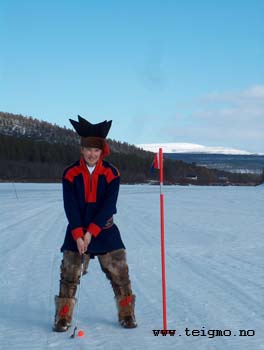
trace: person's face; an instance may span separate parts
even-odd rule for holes
[[[84,158],[85,162],[90,166],[92,166],[96,165],[101,156],[102,150],[98,148],[88,147],[81,147],[81,153]]]

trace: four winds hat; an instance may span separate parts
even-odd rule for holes
[[[112,121],[104,121],[100,123],[94,124],[91,123],[85,119],[78,115],[78,121],[70,119],[69,120],[76,131],[81,138],[81,147],[92,147],[101,149],[104,153],[101,155],[105,156],[109,154],[109,147],[106,142],[105,139],[111,127]]]

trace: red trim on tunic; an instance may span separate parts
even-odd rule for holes
[[[99,233],[100,233],[102,229],[100,227],[93,223],[92,223],[88,226],[87,231],[89,232],[95,237],[97,237]]]
[[[97,168],[99,165],[98,163],[93,173],[90,176],[90,181],[91,189],[89,195],[89,202],[96,203],[97,199],[97,194],[98,176]]]
[[[88,203],[96,203],[97,197],[97,188],[98,180],[99,168],[101,167],[102,161],[99,160],[92,174],[90,174],[85,161],[84,158],[81,158],[80,163],[82,169],[82,173],[84,182],[85,198],[85,202]]]
[[[82,168],[81,170],[80,166],[74,166],[74,167],[68,170],[64,177],[67,180],[71,182],[73,182],[75,177],[79,175],[82,171]]]
[[[88,170],[84,159],[82,158],[81,157],[80,164],[81,170],[83,178],[85,197],[85,201],[86,203],[89,202],[89,194],[90,190],[89,189],[90,179],[90,175]]]
[[[79,227],[74,229],[71,232],[73,237],[75,241],[79,238],[85,237],[84,236],[83,228],[81,227]]]
[[[75,176],[82,174],[83,178],[84,187],[85,203],[96,203],[97,199],[97,191],[98,181],[99,175],[104,175],[106,179],[107,183],[109,183],[113,180],[117,178],[119,175],[118,169],[117,171],[118,175],[114,175],[112,168],[105,168],[102,163],[101,158],[98,162],[92,174],[90,174],[85,161],[83,157],[80,160],[80,166],[75,166],[67,171],[66,176],[65,174],[65,179],[71,182],[75,181],[74,180]]]
[[[119,175],[119,173],[117,169],[118,175],[114,175],[113,170],[110,168],[105,168],[103,174],[105,175],[107,183],[109,183],[113,180],[117,178]]]

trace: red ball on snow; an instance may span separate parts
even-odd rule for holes
[[[84,335],[84,331],[83,330],[79,330],[78,332],[78,336],[81,337],[85,336]]]

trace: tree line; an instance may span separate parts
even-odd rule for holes
[[[0,181],[54,181],[61,181],[61,177],[64,169],[80,157],[79,137],[74,131],[66,128],[62,128],[56,125],[30,117],[26,117],[9,113],[0,112],[0,158],[1,162],[0,173]],[[219,184],[258,184],[264,181],[264,175],[231,173],[186,163],[178,160],[164,159],[164,173],[165,183],[170,184],[196,184],[200,185]],[[107,160],[115,165],[120,170],[122,183],[158,183],[158,171],[151,172],[151,166],[154,156],[152,152],[145,151],[127,143],[108,139],[111,153]]]
[[[61,177],[64,169],[75,161],[79,159],[80,155],[80,149],[79,145],[52,144],[45,141],[35,141],[31,139],[5,135],[0,135],[0,158],[1,162],[0,177],[0,181],[17,181],[56,182],[61,181]],[[175,161],[168,159],[164,159],[164,172],[165,182],[169,184],[197,184],[204,185],[222,183],[219,179],[222,176],[227,176],[232,183],[243,184],[253,184],[260,181],[255,175],[229,173],[185,163],[181,161]],[[144,158],[141,153],[139,154],[133,152],[129,153],[114,152],[105,159],[114,164],[120,170],[122,183],[155,183],[158,179],[158,171],[151,172],[151,166],[153,159],[153,154],[147,151]]]

